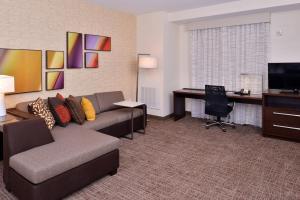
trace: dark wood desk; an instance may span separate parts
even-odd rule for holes
[[[204,99],[205,97],[205,92],[204,90],[196,89],[183,89],[179,90],[173,91],[174,105],[174,119],[175,121],[180,119],[184,117],[186,113],[185,106],[185,100],[186,98],[197,99]],[[227,92],[227,95],[230,101],[233,101],[237,103],[252,104],[258,105],[262,105],[262,95],[247,95],[241,96],[243,95],[237,95],[232,92]]]

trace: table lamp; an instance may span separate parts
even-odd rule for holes
[[[263,88],[263,76],[260,74],[243,73],[242,75],[241,73],[241,87],[242,89],[246,89],[251,91],[251,94],[262,94]]]
[[[138,86],[139,74],[139,70],[140,68],[147,69],[151,69],[156,68],[158,67],[158,63],[157,58],[154,57],[148,54],[139,54],[138,57],[138,65],[137,76],[137,80],[136,97],[136,101],[138,101]]]
[[[10,76],[2,75],[0,75],[0,118],[5,118],[6,114],[6,109],[4,95],[6,93],[14,92],[15,91],[14,82],[14,77]]]

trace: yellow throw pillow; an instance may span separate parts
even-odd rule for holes
[[[81,101],[81,104],[85,114],[88,121],[92,121],[96,119],[96,115],[95,110],[93,106],[93,105],[90,100],[84,97],[83,97]]]

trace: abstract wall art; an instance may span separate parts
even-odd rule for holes
[[[85,55],[85,67],[88,68],[98,68],[99,66],[99,58],[98,53],[94,52],[86,52]]]
[[[14,94],[21,93],[33,92],[37,92],[42,90],[42,50],[34,50],[12,49],[0,49],[0,74],[5,75],[13,76],[15,79],[15,90]]]
[[[55,71],[51,72],[46,72],[46,89],[47,91],[52,90],[56,90],[63,89],[64,87],[64,72],[62,71]]]
[[[46,53],[46,69],[63,69],[64,67],[64,52],[62,51],[57,51],[47,50]]]
[[[83,51],[82,38],[82,34],[80,33],[71,32],[67,32],[67,68],[71,69],[75,69],[82,68],[83,62]]]
[[[86,50],[103,51],[111,51],[111,37],[103,36],[93,35],[89,34],[85,34],[85,48]]]

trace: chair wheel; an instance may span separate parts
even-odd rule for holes
[[[226,129],[222,129],[223,133],[224,132],[228,131]]]
[[[209,127],[207,126],[204,127],[207,129],[209,129]]]

